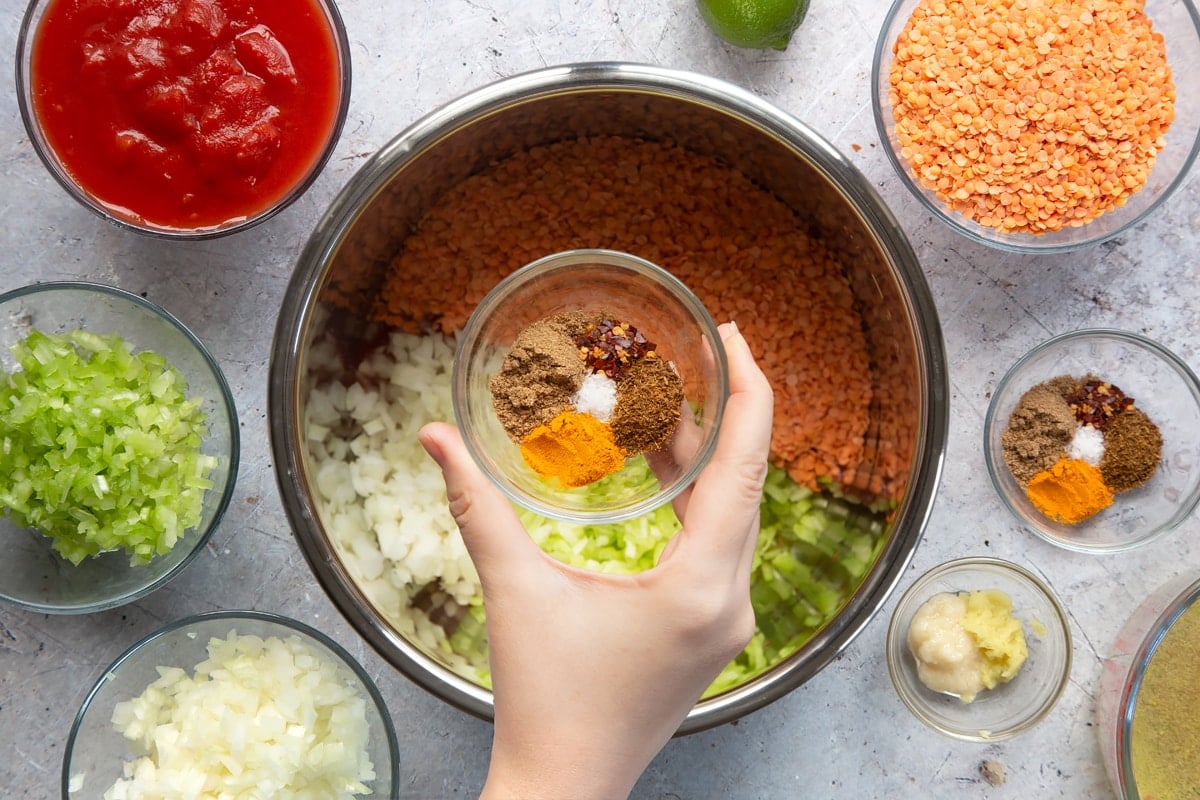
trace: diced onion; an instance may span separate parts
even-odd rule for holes
[[[369,735],[365,700],[356,690],[345,668],[329,659],[298,636],[265,638],[232,632],[224,639],[212,638],[207,645],[208,658],[196,666],[192,675],[182,668],[159,666],[159,677],[138,696],[115,705],[112,720],[115,729],[127,739],[135,757],[124,762],[123,775],[104,794],[105,800],[165,800],[184,797],[196,800],[338,800],[371,793],[367,783],[376,777],[368,749]]]

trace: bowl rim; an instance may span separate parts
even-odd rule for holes
[[[567,64],[530,71],[484,85],[424,115],[377,151],[363,164],[322,215],[298,257],[281,306],[272,347],[268,387],[269,428],[276,475],[286,515],[315,576],[336,607],[388,662],[432,695],[466,712],[490,722],[494,712],[491,692],[463,678],[419,651],[374,613],[372,604],[356,585],[325,535],[314,500],[301,488],[307,477],[300,428],[300,357],[313,328],[316,302],[336,255],[359,216],[402,169],[438,143],[449,129],[464,129],[502,111],[555,97],[604,92],[637,93],[694,104],[716,111],[782,144],[836,186],[874,235],[882,256],[895,274],[901,303],[913,322],[912,339],[918,388],[917,428],[907,489],[880,555],[838,617],[789,658],[741,686],[697,702],[675,734],[687,735],[738,719],[785,696],[825,667],[864,630],[898,584],[927,524],[944,465],[949,423],[949,381],[943,336],[928,281],[898,221],[871,184],[845,156],[803,122],[736,85],[702,74],[654,65],[604,61]]]
[[[900,157],[893,145],[890,120],[885,118],[884,109],[890,107],[880,90],[885,59],[890,63],[895,37],[890,35],[902,9],[909,4],[915,5],[925,0],[893,0],[886,14],[875,43],[870,82],[872,109],[877,132],[888,160],[904,186],[933,216],[970,241],[1008,252],[1036,254],[1063,253],[1089,247],[1111,240],[1127,233],[1165,203],[1185,181],[1200,152],[1200,126],[1178,171],[1154,200],[1135,216],[1108,232],[1073,241],[1045,244],[1039,239],[1047,234],[1006,234],[967,219],[956,212],[952,212],[927,194],[910,173],[910,168]],[[1200,41],[1200,14],[1192,0],[1171,0],[1182,6],[1191,19],[1196,38]],[[1119,209],[1111,209],[1108,213],[1114,213]]]
[[[1200,579],[1196,579],[1178,592],[1158,615],[1142,638],[1131,660],[1122,685],[1119,701],[1116,706],[1119,716],[1116,727],[1118,764],[1116,774],[1119,783],[1118,790],[1125,800],[1140,800],[1133,768],[1132,741],[1132,727],[1138,699],[1150,664],[1167,635],[1182,615],[1200,603]]]
[[[326,634],[303,622],[277,613],[247,609],[241,610],[231,609],[197,613],[171,622],[142,637],[124,651],[106,668],[102,671],[86,695],[74,717],[64,749],[62,760],[61,791],[63,800],[71,800],[72,794],[69,790],[71,758],[82,721],[111,677],[130,659],[154,643],[176,632],[195,625],[222,620],[249,620],[276,625],[313,640],[333,653],[355,676],[366,689],[381,718],[390,758],[391,800],[399,799],[399,747],[393,720],[380,691],[363,666],[341,645]]]
[[[109,610],[143,598],[164,585],[184,570],[205,547],[220,524],[229,506],[235,489],[240,461],[240,430],[236,405],[225,375],[212,353],[187,325],[157,303],[118,287],[95,282],[73,280],[35,283],[0,294],[0,308],[23,297],[62,291],[105,294],[146,310],[173,326],[195,349],[207,367],[219,389],[219,402],[223,407],[230,431],[228,479],[216,506],[213,518],[206,530],[202,531],[190,551],[172,568],[135,591],[120,597],[72,606],[48,605],[10,596],[0,588],[0,600],[34,612],[59,615],[85,614]]]
[[[533,279],[579,266],[600,265],[647,277],[673,294],[695,319],[703,335],[712,343],[717,392],[705,414],[713,419],[698,450],[681,474],[669,485],[652,496],[625,507],[609,510],[564,509],[523,491],[513,482],[501,479],[494,468],[494,462],[471,434],[463,436],[464,444],[477,466],[510,500],[540,515],[577,524],[598,524],[622,522],[647,513],[673,500],[694,482],[715,452],[723,415],[730,391],[728,362],[716,324],[705,306],[686,284],[653,262],[630,253],[605,248],[578,248],[545,255],[519,268],[498,282],[484,297],[472,313],[458,338],[452,374],[452,404],[459,429],[466,428],[471,417],[466,396],[465,357],[474,344],[481,327],[510,290]]]
[[[1128,541],[1110,545],[1094,545],[1076,542],[1054,536],[1019,511],[1004,488],[1001,470],[1005,469],[1002,456],[992,448],[993,431],[1004,422],[997,419],[1000,398],[1009,385],[1013,383],[1023,367],[1037,357],[1057,347],[1079,340],[1106,339],[1133,346],[1157,357],[1178,374],[1200,407],[1200,379],[1186,362],[1162,344],[1141,334],[1117,328],[1097,327],[1072,330],[1048,338],[1021,355],[1006,371],[994,388],[985,415],[982,435],[984,460],[990,481],[1002,504],[1022,527],[1057,547],[1081,553],[1102,554],[1124,552],[1146,544],[1181,525],[1192,513],[1200,502],[1200,479],[1190,493],[1178,506],[1174,515],[1166,522]]]
[[[141,223],[112,213],[80,186],[52,153],[52,148],[43,140],[42,129],[27,95],[30,82],[28,62],[31,58],[36,32],[32,25],[35,13],[60,0],[28,0],[17,31],[14,76],[19,115],[32,148],[51,176],[80,205],[116,227],[154,238],[178,241],[196,241],[223,237],[249,229],[273,217],[299,199],[316,182],[340,141],[349,110],[352,79],[352,64],[349,34],[335,0],[313,0],[324,12],[335,47],[340,74],[338,106],[326,142],[304,176],[268,207],[251,216],[246,216],[228,224],[195,229],[173,228]]]
[[[1020,564],[993,556],[967,556],[950,560],[934,566],[917,578],[903,593],[892,612],[886,635],[885,653],[889,676],[896,694],[908,710],[926,726],[944,735],[964,741],[990,743],[1010,739],[1035,727],[1053,710],[1070,680],[1073,660],[1073,639],[1067,612],[1048,582]],[[903,640],[906,633],[899,630],[901,611],[914,604],[920,592],[937,579],[971,569],[989,569],[1008,574],[1026,584],[1045,599],[1055,613],[1053,629],[1045,620],[1039,620],[1047,629],[1060,631],[1063,639],[1064,663],[1056,685],[1040,706],[1020,722],[1000,731],[989,731],[957,729],[938,724],[927,715],[908,689],[899,660],[908,652]]]

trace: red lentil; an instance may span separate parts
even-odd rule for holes
[[[979,224],[1009,232],[1042,233],[1083,224],[1121,205],[1145,185],[1174,115],[1175,90],[1162,39],[1143,12],[1143,0],[921,0],[897,39],[888,83],[899,150],[921,183],[954,210]]]
[[[823,477],[847,487],[857,476],[869,475],[874,496],[895,499],[903,489],[908,462],[884,458],[865,466],[872,375],[863,325],[854,296],[836,259],[787,206],[734,169],[673,145],[616,137],[561,142],[522,151],[461,182],[432,205],[394,259],[375,309],[374,318],[406,330],[451,333],[461,328],[486,292],[512,270],[549,253],[576,248],[609,248],[634,253],[670,270],[694,291],[718,321],[736,319],[772,384],[776,394],[772,456],[798,483],[815,488]]]

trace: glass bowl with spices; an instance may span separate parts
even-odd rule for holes
[[[1111,239],[1137,225],[1181,185],[1200,148],[1200,95],[1193,84],[1200,73],[1200,17],[1192,0],[1106,0],[1098,5],[1042,0],[1018,4],[997,0],[969,4],[927,0],[895,0],[881,28],[873,61],[872,94],[875,121],[883,146],[902,183],[934,216],[971,240],[1015,252],[1062,252]]]
[[[573,250],[546,256],[509,275],[486,296],[466,322],[454,363],[451,400],[465,443],[482,470],[517,504],[548,517],[582,523],[631,519],[671,500],[693,482],[712,454],[728,391],[727,365],[717,327],[702,304],[684,284],[650,262],[630,254],[604,250]]]
[[[901,701],[919,720],[942,734],[967,741],[999,741],[1030,730],[1052,710],[1068,681],[1071,667],[1071,638],[1065,610],[1045,582],[1023,566],[995,558],[967,557],[943,563],[922,575],[904,592],[892,615],[886,639],[886,656],[890,677]]]
[[[1108,328],[1072,331],[1043,342],[1017,361],[996,386],[984,422],[984,451],[989,475],[1003,502],[1025,527],[1054,544],[1077,551],[1110,552],[1135,547],[1180,524],[1200,502],[1200,383],[1190,367],[1163,346],[1135,333]]]

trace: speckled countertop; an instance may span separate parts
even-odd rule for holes
[[[352,42],[355,88],[342,140],[322,176],[299,202],[266,224],[232,238],[186,245],[154,241],[111,227],[76,204],[49,177],[23,134],[13,87],[12,59],[3,59],[4,106],[0,111],[0,291],[40,280],[81,278],[111,283],[145,295],[175,313],[207,343],[225,370],[240,410],[244,450],[234,502],[206,552],[173,582],[133,606],[85,617],[51,617],[0,607],[0,797],[57,797],[62,753],[71,719],[88,688],[110,661],[141,636],[180,616],[227,606],[286,612],[330,633],[360,659],[379,682],[400,737],[405,798],[471,798],[485,776],[491,726],[446,706],[403,678],[365,646],[324,595],[297,549],[280,505],[268,443],[266,379],[274,316],[300,247],[325,206],[369,155],[426,112],[500,77],[547,65],[596,59],[647,62],[706,73],[741,85],[813,126],[865,173],[905,228],[930,281],[943,326],[950,368],[951,416],[944,475],[925,538],[899,588],[936,563],[962,555],[989,554],[1021,562],[1046,578],[1067,604],[1075,643],[1072,681],[1052,715],[1033,731],[1006,743],[962,744],[930,732],[906,712],[890,686],[883,654],[887,618],[896,595],[837,660],[802,688],[735,723],[669,743],[633,791],[636,798],[1075,798],[1111,796],[1095,735],[1094,704],[1102,659],[1130,609],[1163,581],[1200,570],[1200,521],[1195,518],[1142,549],[1120,555],[1090,556],[1057,549],[1017,527],[995,496],[983,466],[981,429],[989,394],[1008,365],[1028,348],[1051,335],[1079,327],[1112,326],[1145,333],[1200,368],[1200,279],[1200,180],[1193,177],[1148,221],[1115,241],[1065,256],[1020,257],[970,243],[941,226],[902,188],[881,150],[870,111],[869,73],[874,42],[888,7],[883,0],[816,0],[794,44],[784,53],[741,51],[722,45],[704,28],[691,1],[545,0],[505,3],[482,0],[339,0]],[[0,45],[14,53],[20,4],[9,2],[0,14]],[[979,775],[984,759],[1002,763],[1008,782],[994,788]]]

